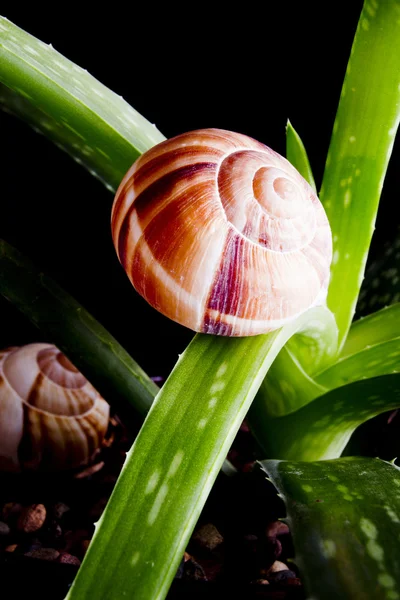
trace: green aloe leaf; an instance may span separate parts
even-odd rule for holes
[[[259,421],[254,430],[259,443],[263,448],[266,456],[294,460],[304,460],[308,461],[323,460],[340,457],[353,432],[362,423],[384,412],[400,407],[400,373],[361,380],[333,389],[296,411],[281,417],[272,418],[261,411],[258,412]]]
[[[329,317],[327,312],[322,319],[314,324],[314,336],[310,336],[308,331],[306,337],[299,334],[292,337],[287,344],[290,349],[290,354],[293,358],[293,362],[297,361],[301,363],[303,369],[309,374],[314,373],[333,362],[336,358],[338,343],[338,331],[334,315],[331,313]],[[286,157],[301,174],[316,192],[316,186],[306,150],[304,145],[299,135],[288,119],[286,130]],[[286,370],[290,379],[291,370],[288,363],[289,359],[289,354],[285,354],[285,364],[282,368]],[[273,370],[277,372],[281,370],[277,365]],[[293,363],[293,374],[297,371],[296,367]]]
[[[367,1],[361,14],[347,69],[326,164],[320,196],[325,208],[332,228],[334,249],[328,300],[328,306],[336,316],[340,334],[340,344],[344,342],[354,314],[375,222],[380,195],[400,116],[400,4],[398,0],[377,3]]]
[[[112,190],[116,189],[129,167],[140,154],[166,138],[158,130],[119,96],[103,85],[85,70],[67,59],[53,48],[19,28],[5,18],[0,16],[0,81],[3,85],[0,90],[0,104],[9,111],[26,120],[38,130],[54,141],[94,175],[99,178]]]
[[[400,337],[392,340],[369,347],[351,356],[341,359],[333,366],[321,373],[315,380],[320,384],[329,388],[338,387],[357,380],[393,373],[400,371]]]
[[[348,337],[339,357],[341,358],[348,357],[364,350],[368,346],[379,344],[390,341],[400,336],[400,303],[396,303],[382,309],[365,317],[359,319],[352,324]]]
[[[328,388],[338,387],[357,380],[386,374],[395,373],[400,370],[400,304],[395,304],[354,323],[342,352],[336,363],[323,371],[315,378],[318,383]]]
[[[135,441],[76,578],[68,595],[68,600],[76,600],[89,597],[111,600],[127,597],[143,600],[164,598],[180,562],[192,531],[213,483],[229,448],[261,382],[280,349],[297,329],[305,324],[309,316],[304,314],[298,321],[270,334],[244,338],[228,338],[197,334],[182,355],[157,397],[138,436]]]
[[[314,313],[313,320],[309,322],[307,331],[300,332],[291,338],[288,343],[288,348],[292,354],[299,362],[307,373],[312,375],[326,368],[334,362],[337,356],[338,340],[338,330],[334,315],[326,306],[320,306]]]
[[[255,399],[249,411],[248,420],[253,431],[257,431],[257,437],[263,437],[263,425],[265,415],[272,417],[283,416],[297,410],[328,391],[327,388],[315,382],[305,371],[294,355],[289,351],[288,342],[276,358],[258,391]],[[267,430],[264,435],[268,437]]]
[[[316,187],[314,178],[305,147],[299,135],[294,128],[288,119],[286,129],[286,156],[289,161],[299,172],[306,180],[316,192]]]
[[[136,414],[144,416],[148,411],[159,388],[155,384],[107,330],[87,312],[84,308],[49,277],[44,274],[15,249],[4,241],[0,239],[0,293],[10,301],[40,329],[52,343],[58,346],[85,375],[105,398],[116,407],[119,413],[127,422],[135,419],[131,412],[133,407]]]
[[[400,559],[398,548],[400,533],[400,472],[397,466],[374,458],[351,457],[334,460],[311,462],[262,461],[262,466],[277,488],[285,502],[287,510],[287,520],[293,536],[295,549],[295,561],[305,582],[308,597],[323,600],[396,600],[400,597]]]
[[[328,390],[322,385],[315,382],[309,372],[313,372],[322,366],[331,363],[336,354],[337,348],[337,327],[332,313],[323,305],[314,309],[304,330],[294,335],[280,352],[275,360],[261,386],[251,407],[248,417],[250,426],[260,440],[269,437],[269,429],[262,430],[266,417],[273,417],[282,416],[297,410],[317,397],[322,395]]]

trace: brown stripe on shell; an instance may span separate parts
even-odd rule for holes
[[[245,243],[244,238],[238,235],[230,228],[226,241],[225,247],[222,253],[220,265],[215,277],[209,296],[207,304],[207,309],[225,315],[230,315],[234,316],[238,314],[240,302],[241,271],[246,269],[245,258],[243,251]],[[219,331],[206,331],[209,333],[214,333],[219,334]],[[214,326],[219,329],[218,320]]]
[[[18,452],[19,462],[23,468],[32,469],[37,469],[42,459],[41,447],[43,446],[42,438],[43,436],[43,430],[40,421],[41,415],[30,408],[27,404],[23,404],[23,434],[19,443]]]
[[[81,388],[77,389],[71,388],[64,388],[47,379],[40,370],[31,386],[29,393],[25,401],[29,405],[42,411],[61,416],[76,416],[85,413],[91,409],[94,403],[94,399],[97,394],[94,390],[91,385],[87,383],[86,388]]]
[[[78,389],[84,387],[88,381],[69,360],[64,354],[54,347],[46,348],[38,352],[37,359],[38,366],[42,373],[54,383],[64,388],[71,388]]]
[[[105,415],[97,404],[95,409],[86,415],[80,417],[77,421],[85,436],[87,441],[87,448],[88,456],[91,457],[98,447],[99,448],[104,438],[106,430],[106,425],[108,421],[108,411]]]
[[[181,146],[163,153],[157,154],[152,160],[148,160],[142,164],[139,163],[137,170],[135,171],[133,180],[135,187],[138,192],[153,183],[161,177],[178,169],[188,167],[193,167],[198,164],[217,163],[223,154],[222,150],[214,148],[208,145],[200,146],[201,145],[193,146]]]
[[[129,249],[129,244],[131,233],[131,217],[134,210],[139,214],[145,213],[147,208],[151,210],[155,207],[159,208],[159,203],[165,201],[166,198],[173,194],[177,186],[182,185],[182,181],[185,181],[187,185],[190,185],[190,181],[201,173],[215,171],[216,166],[212,163],[200,163],[193,165],[185,166],[163,176],[148,187],[136,198],[134,203],[127,212],[121,225],[118,242],[118,251],[119,259],[124,268],[128,270],[130,261]]]
[[[15,391],[10,386],[0,370],[0,465],[3,470],[19,470],[18,451],[18,447],[23,431],[23,404]]]
[[[135,164],[135,169],[129,178],[124,179],[117,193],[116,200],[113,206],[111,224],[113,234],[118,236],[121,226],[121,212],[125,213],[128,207],[124,206],[129,189],[134,189],[136,199],[146,188],[150,186],[160,178],[180,168],[193,166],[199,163],[217,163],[222,155],[222,150],[217,149],[209,146],[192,146],[188,145],[187,147],[174,148],[164,152],[159,151],[153,158],[139,159]]]
[[[189,194],[185,192],[169,203],[153,218],[143,232],[143,241],[151,250],[154,258],[177,282],[181,282],[183,289],[187,287],[187,279],[183,279],[183,274],[187,274],[188,280],[192,276],[191,263],[198,259],[193,254],[193,248],[199,236],[203,235],[202,227],[207,224],[206,216],[212,218],[209,200],[205,203],[203,199],[210,193],[211,180],[200,181],[193,191],[189,190]],[[194,210],[199,224],[191,227],[193,216]],[[177,268],[176,257],[179,256],[179,268]],[[138,207],[138,216],[140,221],[140,207]],[[218,209],[215,203],[214,212]]]
[[[228,154],[242,147],[246,148],[250,146],[253,150],[266,151],[266,146],[254,139],[244,135],[214,128],[204,130],[194,130],[169,139],[150,149],[135,162],[125,175],[117,191],[113,206],[111,219],[113,236],[116,247],[121,225],[124,214],[130,207],[126,204],[128,192],[133,191],[135,197],[142,192],[141,185],[149,185],[158,177],[156,166],[159,159],[162,166],[161,176],[165,174],[164,169],[176,169],[175,156],[179,164],[185,163],[190,155],[191,147],[196,148],[195,153],[196,162],[218,162],[223,154]],[[174,160],[169,166],[168,162],[170,153],[175,153]],[[271,157],[275,160],[276,153],[270,151]],[[148,178],[140,176],[142,171]],[[202,151],[205,157],[203,161],[201,158]],[[181,161],[179,153],[184,156]],[[146,166],[151,163],[150,167]]]
[[[24,399],[26,403],[32,406],[36,406],[40,405],[40,389],[42,384],[45,379],[45,377],[41,371],[39,371],[36,376],[31,385],[31,388],[26,398]]]
[[[44,470],[64,469],[75,468],[88,462],[102,442],[107,428],[109,413],[109,408],[106,402],[99,397],[94,409],[88,413],[77,418],[72,418],[53,415],[36,410],[27,405],[23,406],[24,416],[24,432],[18,448],[18,454],[21,465],[26,469],[35,469],[39,467]]]
[[[132,261],[129,272],[137,290],[153,306],[179,323],[181,318],[189,318],[194,327],[200,325],[205,299],[212,281],[214,271],[219,262],[226,234],[226,230],[217,197],[212,201],[214,172],[211,170],[208,177],[202,176],[193,190],[187,186],[178,188],[176,197],[157,212],[144,230],[142,236],[131,251]],[[139,210],[138,219],[140,223],[142,215]]]
[[[229,324],[223,321],[220,313],[216,313],[207,309],[203,320],[203,324],[202,333],[212,334],[216,335],[227,336],[234,336],[234,329],[233,324]]]
[[[253,335],[268,331],[268,322],[274,321],[279,322],[294,316],[313,304],[322,288],[314,265],[309,263],[309,257],[299,252],[290,254],[267,252],[255,244],[250,244],[232,230],[228,236],[220,266],[215,278],[206,307],[203,325],[203,332],[221,335],[248,335],[250,331]]]

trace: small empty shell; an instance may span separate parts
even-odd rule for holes
[[[108,427],[109,413],[109,405],[86,379],[56,347],[50,344],[38,343],[16,348],[9,348],[0,352],[0,468],[7,470],[36,469],[51,470],[60,470],[74,468],[88,463],[101,444]]]

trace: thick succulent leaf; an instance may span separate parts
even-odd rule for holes
[[[334,365],[323,371],[315,378],[318,383],[328,388],[338,387],[359,379],[393,373],[400,371],[400,305],[397,304],[382,310],[354,323],[340,357]]]
[[[175,574],[191,533],[220,467],[257,390],[269,367],[288,338],[308,318],[303,316],[299,321],[267,335],[241,338],[229,338],[197,334],[190,343],[158,395],[128,456],[111,498],[99,523],[84,560],[68,596],[68,600],[90,597],[111,600],[134,596],[136,600],[163,599]]]
[[[344,385],[357,380],[393,373],[400,371],[400,336],[395,339],[366,348],[362,351],[348,357],[339,359],[336,364],[323,372],[317,376],[316,381],[320,384],[330,389]]]
[[[286,156],[289,161],[295,167],[316,192],[316,187],[314,178],[305,147],[299,135],[288,119],[286,129]]]
[[[325,307],[321,306],[313,309],[305,327],[291,338],[280,352],[272,365],[257,394],[248,414],[248,421],[261,446],[269,445],[270,433],[268,425],[270,417],[279,417],[296,411],[327,391],[325,387],[315,382],[309,372],[317,369],[322,365],[330,364],[335,356],[337,349],[337,329],[333,314]]]
[[[252,428],[259,429],[259,425],[264,419],[259,413],[273,417],[286,415],[297,410],[328,391],[325,387],[315,382],[305,371],[294,355],[290,351],[287,343],[275,360],[262,383],[249,412],[248,419]],[[258,431],[257,437],[262,437],[262,432]]]
[[[50,45],[45,44],[16,26],[5,18],[0,16],[0,84],[0,106],[26,120],[38,130],[54,141],[105,183],[111,189],[115,189],[130,166],[140,154],[165,138],[158,130],[119,96],[103,85],[86,71],[63,56]]]
[[[386,241],[383,246],[382,253],[377,256],[377,258],[368,265],[360,293],[356,312],[356,316],[364,316],[368,314],[400,301],[400,229],[399,227],[394,238]]]
[[[366,349],[366,347],[391,341],[400,336],[400,303],[396,303],[382,309],[356,321],[352,325],[348,337],[340,355],[341,359],[355,354]]]
[[[309,598],[320,600],[395,600],[400,597],[400,556],[398,551],[400,534],[400,470],[394,465],[375,458],[349,457],[342,459],[314,462],[263,461],[262,466],[277,488],[285,502],[287,510],[287,520],[294,539],[295,559],[305,583]]]
[[[288,347],[293,355],[303,368],[309,375],[313,375],[334,363],[337,355],[338,341],[338,328],[333,313],[325,306],[319,306],[313,313],[313,319],[307,323],[307,328],[293,336],[288,343]]]
[[[257,414],[259,421],[252,420],[254,433],[266,456],[272,458],[277,457],[292,460],[304,460],[309,461],[339,458],[355,429],[364,422],[381,413],[400,407],[400,373],[357,381],[330,391],[294,412],[280,417],[272,418],[260,410]]]
[[[104,397],[110,401],[127,423],[132,421],[137,423],[137,414],[146,415],[159,389],[110,333],[83,308],[78,302],[16,250],[4,241],[0,239],[0,294],[10,301],[38,327],[46,335],[47,339],[59,347],[85,375]]]
[[[396,0],[377,3],[365,2],[355,37],[343,87],[326,164],[320,196],[325,208],[332,228],[334,249],[328,300],[328,306],[336,316],[340,334],[340,343],[344,342],[354,314],[375,222],[380,195],[400,116],[400,2]]]

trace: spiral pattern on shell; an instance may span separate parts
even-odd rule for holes
[[[170,318],[196,331],[221,335],[240,336],[260,334],[276,329],[314,305],[323,303],[326,297],[332,253],[331,231],[322,205],[310,186],[287,160],[263,144],[245,135],[217,129],[207,129],[189,132],[163,142],[148,151],[135,162],[122,181],[115,196],[112,214],[112,235],[118,257],[136,290],[156,309]]]
[[[49,344],[39,343],[4,350],[0,352],[0,465],[3,469],[12,470],[41,468],[47,470],[74,468],[87,463],[101,444],[108,427],[109,413],[109,405],[57,347]]]

